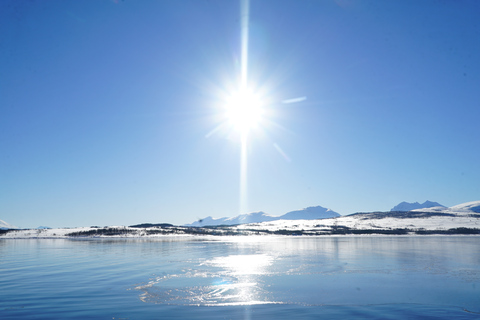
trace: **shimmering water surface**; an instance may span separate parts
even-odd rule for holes
[[[27,240],[0,240],[0,319],[308,319],[454,319],[480,319],[480,237],[457,236],[427,237],[250,237],[210,238],[175,237],[151,239]]]

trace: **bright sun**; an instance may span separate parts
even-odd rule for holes
[[[242,89],[229,97],[226,104],[226,115],[227,119],[233,128],[241,134],[246,134],[260,123],[264,112],[262,108],[262,100],[249,89]]]

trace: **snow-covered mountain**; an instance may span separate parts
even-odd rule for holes
[[[456,234],[464,232],[467,234],[477,234],[480,229],[480,201],[474,201],[453,206],[449,208],[439,206],[430,208],[413,210],[408,212],[382,212],[360,213],[320,220],[312,220],[292,221],[280,220],[247,225],[232,226],[232,230],[248,230],[249,232],[267,230],[272,233],[313,235],[324,234],[371,234],[375,233],[384,234],[406,234],[410,233],[421,234]]]
[[[412,211],[416,212],[420,211],[422,212],[443,213],[447,214],[464,215],[475,214],[480,213],[480,201],[472,201],[474,202],[470,202],[464,203],[450,207],[446,207],[440,206],[423,209],[418,209]]]
[[[203,219],[198,220],[191,224],[186,225],[189,226],[206,226],[229,225],[233,225],[249,223],[255,223],[275,220],[275,217],[269,215],[265,213],[260,211],[261,212],[256,212],[252,213],[239,215],[234,217],[226,217],[215,219],[210,216]]]
[[[195,227],[206,226],[233,225],[273,221],[278,220],[303,220],[320,219],[331,218],[341,216],[335,211],[319,206],[315,206],[313,207],[308,207],[301,210],[292,211],[277,217],[269,215],[261,211],[232,217],[227,217],[215,219],[210,216],[199,220],[191,224],[187,224],[186,226],[197,226]]]
[[[325,208],[320,206],[316,206],[312,207],[308,207],[301,210],[292,211],[285,214],[277,218],[284,220],[300,220],[300,219],[304,220],[321,219],[339,217],[340,214],[330,209]]]
[[[2,220],[0,220],[0,229],[4,230],[9,229],[18,229],[18,227],[11,225],[8,223]]]
[[[406,202],[402,202],[391,209],[390,211],[408,211],[420,209],[436,207],[444,207],[444,206],[436,202],[432,202],[428,200],[421,204],[417,202],[412,203]]]

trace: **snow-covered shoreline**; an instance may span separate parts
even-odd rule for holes
[[[362,235],[476,235],[480,234],[480,200],[448,208],[442,207],[436,207],[420,210],[392,212],[381,212],[361,213],[324,219],[302,220],[279,220],[233,225],[194,227],[190,226],[176,226],[168,224],[145,224],[132,226],[86,227],[46,229],[16,229],[0,230],[0,239],[18,239],[87,238],[153,238],[157,237],[226,236],[284,235],[305,236]]]
[[[315,220],[282,220],[233,226],[213,227],[181,227],[177,226],[137,228],[138,227],[115,226],[102,228],[90,227],[48,229],[4,230],[0,233],[0,239],[100,239],[104,238],[109,239],[175,237],[191,237],[254,236],[258,235],[265,236],[281,235],[288,236],[364,236],[441,235],[480,235],[480,215],[464,216],[435,216],[424,218],[397,218],[393,217],[379,218],[369,218],[361,216],[348,216],[336,218]]]

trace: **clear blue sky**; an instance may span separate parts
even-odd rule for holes
[[[18,227],[116,225],[150,222],[188,223],[207,216],[219,217],[239,215],[239,185],[240,147],[238,139],[221,131],[206,137],[219,123],[222,92],[238,79],[240,68],[240,2],[224,0],[164,1],[144,0],[28,1],[4,0],[0,2],[0,218]],[[402,201],[436,201],[448,206],[480,199],[480,1],[405,0],[373,1],[339,0],[310,1],[254,0],[250,1],[249,80],[270,101],[268,121],[248,139],[248,212],[261,211],[275,215],[317,204],[344,214],[362,211],[388,210]],[[280,100],[307,97],[298,103],[282,104]]]

